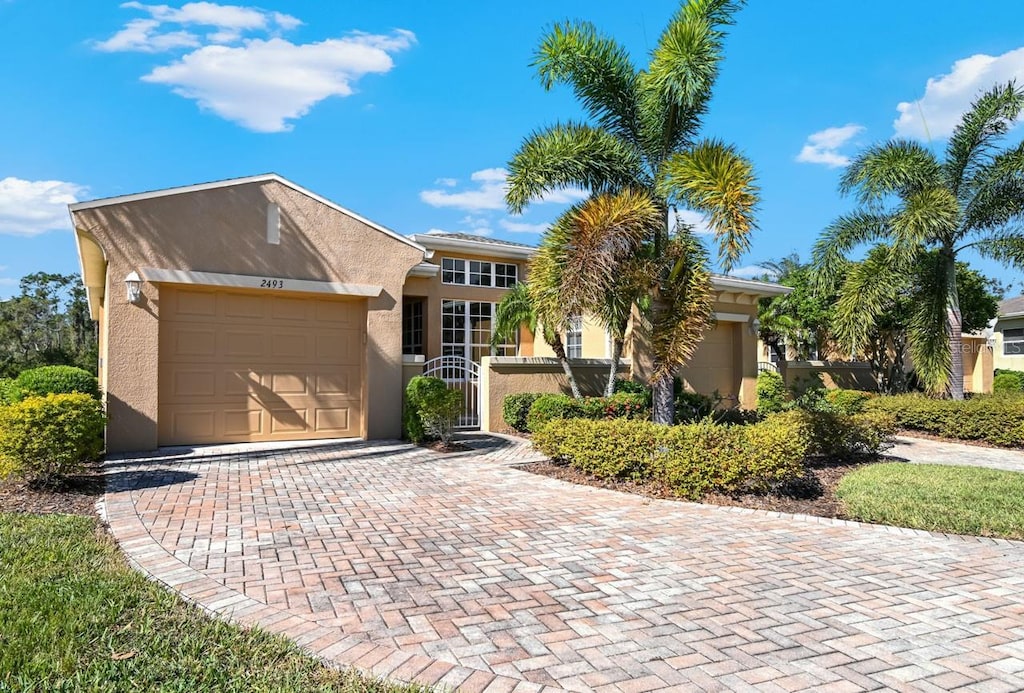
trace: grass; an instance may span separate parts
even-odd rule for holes
[[[332,670],[302,653],[285,638],[220,622],[143,578],[128,567],[114,545],[92,518],[69,515],[0,514],[0,691],[110,691],[133,690],[194,691],[327,691],[391,693],[421,689],[381,684],[353,673]]]
[[[1024,474],[983,468],[897,463],[882,463],[866,466],[849,474],[840,481],[836,494],[844,504],[848,517],[861,521],[948,533],[1024,540]]]

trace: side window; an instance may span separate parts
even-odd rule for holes
[[[461,259],[447,258],[442,258],[442,282],[446,284],[466,284],[466,261]]]

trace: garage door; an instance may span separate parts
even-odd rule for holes
[[[307,295],[265,294],[162,286],[160,293],[159,437],[161,445],[227,442],[287,440],[359,436],[361,431],[363,338],[366,301]]]

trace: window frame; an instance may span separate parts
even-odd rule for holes
[[[568,318],[565,332],[566,334],[565,344],[566,356],[571,359],[578,359],[582,358],[583,348],[583,317],[580,315],[573,315]]]
[[[1024,356],[1024,328],[1010,328],[1002,330],[1003,340],[1003,356]],[[1006,350],[1013,344],[1016,351],[1010,352]]]
[[[485,288],[510,289],[519,284],[518,264],[512,263],[497,262],[492,260],[479,260],[463,258],[441,257],[441,282],[445,285]]]

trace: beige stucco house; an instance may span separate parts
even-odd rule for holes
[[[993,364],[995,369],[1002,369],[1024,371],[1024,295],[1000,301],[997,318],[992,329],[993,351]]]
[[[100,327],[99,375],[108,410],[107,446],[110,451],[146,450],[166,445],[345,437],[392,438],[400,435],[403,383],[427,361],[446,354],[478,363],[485,357],[544,357],[544,343],[525,331],[515,345],[490,346],[492,309],[506,291],[524,278],[533,247],[461,234],[400,235],[274,174],[269,174],[76,203],[70,206],[90,308]],[[753,322],[759,297],[786,291],[778,285],[716,276],[716,325],[682,375],[693,390],[714,391],[753,407],[757,360]],[[601,328],[585,317],[565,336],[572,357],[585,360],[606,358],[609,341]],[[641,378],[648,367],[640,342],[631,345],[631,369]]]

